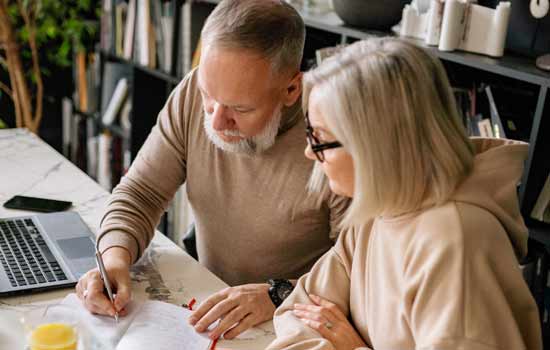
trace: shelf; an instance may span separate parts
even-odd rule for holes
[[[454,62],[460,64],[474,68],[519,80],[545,87],[550,87],[550,72],[546,72],[538,69],[535,65],[535,59],[507,53],[501,58],[495,58],[472,53],[457,51],[447,52],[438,50],[436,47],[426,45],[422,40],[410,38],[402,38],[428,50],[443,60]]]
[[[104,125],[101,121],[99,112],[85,112],[74,108],[73,113],[77,114],[93,119],[97,126],[103,129],[108,130],[115,135],[125,139],[128,137],[128,132],[125,131],[121,126],[113,124],[109,125]]]
[[[428,50],[443,60],[450,61],[481,70],[542,86],[550,87],[550,72],[546,72],[538,69],[535,65],[535,59],[507,53],[501,58],[494,58],[478,54],[458,51],[447,52],[438,50],[437,47],[426,45],[423,41],[418,39],[401,37],[403,39],[413,43]],[[308,13],[298,10],[307,26],[351,38],[360,39],[390,35],[395,35],[389,32],[374,31],[361,28],[352,27],[345,24],[337,15],[334,11],[322,13]],[[219,3],[219,0],[201,0],[200,2],[215,4]]]
[[[115,62],[121,63],[135,67],[135,68],[145,72],[158,78],[177,85],[182,79],[161,70],[147,67],[135,62],[113,54],[108,52],[102,52],[102,54],[107,60]]]
[[[544,244],[546,246],[550,247],[550,224],[531,219],[526,220],[526,224],[529,230],[529,237],[540,243]]]

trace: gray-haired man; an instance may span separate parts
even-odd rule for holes
[[[223,0],[206,21],[202,34],[203,49],[199,68],[189,73],[170,96],[153,129],[127,174],[114,190],[101,227],[100,244],[108,274],[117,292],[115,307],[120,312],[130,298],[129,268],[148,245],[161,215],[178,188],[185,182],[190,202],[196,218],[197,248],[200,262],[231,286],[205,300],[189,319],[198,331],[203,331],[216,320],[222,319],[209,336],[216,338],[224,333],[226,338],[232,338],[247,329],[271,318],[282,293],[277,293],[278,286],[288,287],[288,282],[267,284],[268,279],[296,279],[309,270],[313,263],[331,247],[336,236],[338,222],[347,204],[343,198],[327,196],[321,204],[307,195],[306,186],[313,164],[302,155],[305,146],[304,123],[300,105],[302,75],[300,69],[305,33],[303,21],[295,10],[283,1],[269,0]],[[103,294],[103,285],[96,270],[91,270],[78,282],[77,293],[91,312],[114,315],[115,310]]]

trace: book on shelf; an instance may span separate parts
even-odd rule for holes
[[[115,44],[114,31],[114,19],[113,2],[114,0],[103,0],[102,13],[100,19],[100,46],[103,51],[108,52],[113,52]]]
[[[105,189],[110,191],[112,187],[110,153],[112,141],[112,135],[108,130],[104,130],[98,137],[98,147],[97,170],[97,180],[100,185]]]
[[[172,73],[175,41],[175,28],[178,2],[174,0],[167,1],[151,0],[110,0],[104,2],[104,12],[102,16],[102,50],[111,53],[128,60],[132,60],[143,66],[155,69],[160,69],[168,73]]]
[[[71,128],[73,116],[73,101],[67,97],[62,98],[62,149],[63,155],[67,158],[71,157],[70,156],[71,132]]]
[[[499,138],[506,138],[506,133],[495,102],[492,92],[491,88],[488,84],[485,88],[485,90],[488,99],[491,118],[490,119],[493,127],[493,131],[494,137]]]
[[[95,112],[97,109],[99,82],[99,74],[100,68],[99,55],[94,52],[87,52],[81,51],[74,54],[73,76],[75,88],[75,95],[74,99],[76,108],[82,112]]]
[[[120,57],[123,57],[124,52],[123,45],[123,32],[125,29],[124,23],[125,24],[127,20],[128,8],[128,4],[125,2],[118,2],[115,6],[115,54]]]
[[[120,114],[119,121],[120,119],[120,125],[126,134],[128,134],[131,128],[131,122],[132,102],[130,97],[126,98],[125,102],[121,109]]]
[[[179,36],[177,61],[176,72],[177,77],[183,77],[191,68],[191,60],[192,56],[191,47],[191,2],[187,1],[181,6],[179,10],[181,19],[179,23]]]
[[[531,217],[537,220],[545,222],[550,224],[550,174],[546,180],[544,185],[531,212]]]
[[[130,61],[132,58],[135,31],[136,11],[136,0],[129,0],[128,5],[126,20],[124,24],[125,28],[124,33],[124,37],[122,41],[123,43],[123,52],[122,57]]]
[[[121,78],[117,83],[114,91],[108,103],[105,111],[102,117],[102,123],[107,126],[112,125],[119,114],[124,103],[128,95],[128,83],[127,78]]]
[[[86,51],[81,51],[76,53],[77,80],[78,93],[79,103],[79,109],[85,112],[89,111],[88,110],[88,92],[87,90],[88,86],[86,71]]]
[[[122,63],[112,62],[105,62],[103,76],[103,81],[101,95],[101,107],[100,111],[103,116],[107,109],[112,97],[115,92],[116,87],[119,81],[124,78],[130,79],[131,75],[131,67]]]
[[[161,62],[161,69],[168,73],[172,73],[173,61],[175,28],[175,24],[176,4],[174,1],[162,2],[162,12],[160,20],[161,24],[162,35],[164,43],[164,51],[163,49],[164,58]]]

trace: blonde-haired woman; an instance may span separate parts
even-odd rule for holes
[[[357,42],[304,76],[304,105],[308,111],[308,146],[306,156],[317,161],[317,170],[322,170],[332,191],[354,198],[343,224],[344,229],[335,247],[319,260],[310,273],[300,279],[293,293],[276,312],[275,323],[277,338],[268,349],[378,350],[449,349],[485,350],[496,349],[534,350],[542,348],[537,308],[518,267],[518,258],[527,254],[527,231],[518,208],[516,186],[522,173],[527,144],[503,140],[468,139],[460,123],[451,88],[441,63],[422,49],[397,39],[385,38]],[[320,188],[323,174],[318,171],[311,178],[311,186]]]

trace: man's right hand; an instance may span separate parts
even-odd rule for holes
[[[76,292],[78,296],[87,309],[94,314],[109,315],[114,317],[116,308],[120,316],[124,316],[126,312],[124,308],[130,300],[131,294],[131,284],[129,271],[131,263],[131,258],[129,253],[126,249],[119,247],[113,247],[103,252],[102,257],[109,280],[115,294],[114,308],[108,297],[104,292],[104,285],[99,272],[97,268],[91,270],[81,277],[76,286]]]

